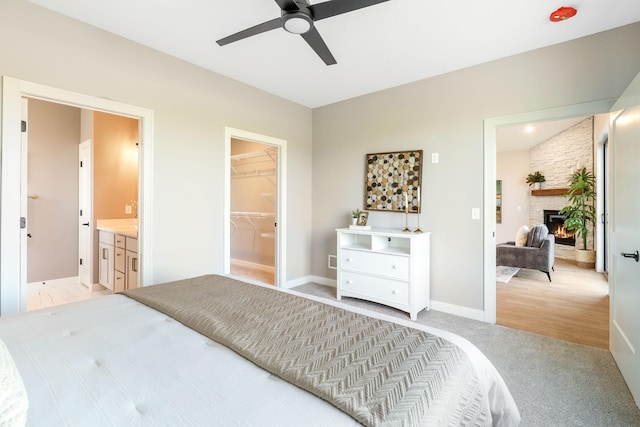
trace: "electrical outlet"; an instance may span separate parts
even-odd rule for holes
[[[480,218],[480,209],[478,208],[472,208],[472,220],[479,220]]]
[[[132,206],[130,204],[126,204],[125,207],[125,214],[131,214],[132,212]]]
[[[439,154],[437,153],[432,153],[432,163],[434,163],[434,164],[439,162]]]

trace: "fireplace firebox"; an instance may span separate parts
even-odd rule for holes
[[[550,233],[554,234],[555,238],[555,243],[570,246],[575,246],[575,237],[574,232],[566,229],[564,226],[565,215],[560,214],[558,210],[544,210],[543,214],[545,224],[548,228]]]

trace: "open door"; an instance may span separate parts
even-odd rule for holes
[[[637,184],[640,179],[640,104],[640,73],[633,81],[613,107],[611,115],[610,162],[611,179],[609,219],[611,243],[609,271],[610,291],[610,349],[633,396],[636,404],[640,406],[640,281],[640,263],[638,252],[640,248],[640,227],[638,227],[637,214],[640,210],[640,188]]]
[[[83,141],[79,146],[79,213],[78,234],[79,238],[78,245],[78,254],[79,258],[78,273],[79,282],[91,289],[93,288],[93,270],[92,266],[93,262],[92,250],[93,246],[93,227],[92,220],[93,216],[92,207],[92,159],[91,140]]]

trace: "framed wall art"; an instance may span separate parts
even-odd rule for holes
[[[422,150],[366,154],[365,198],[364,202],[365,209],[376,211],[421,213],[421,187],[423,155]]]

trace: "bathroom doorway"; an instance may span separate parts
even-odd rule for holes
[[[111,293],[98,284],[98,256],[97,221],[101,219],[128,219],[137,221],[137,211],[130,206],[137,206],[138,190],[138,162],[139,120],[135,119],[32,98],[24,98],[27,108],[27,124],[25,134],[26,157],[27,209],[22,213],[26,219],[27,311],[100,296]]]

